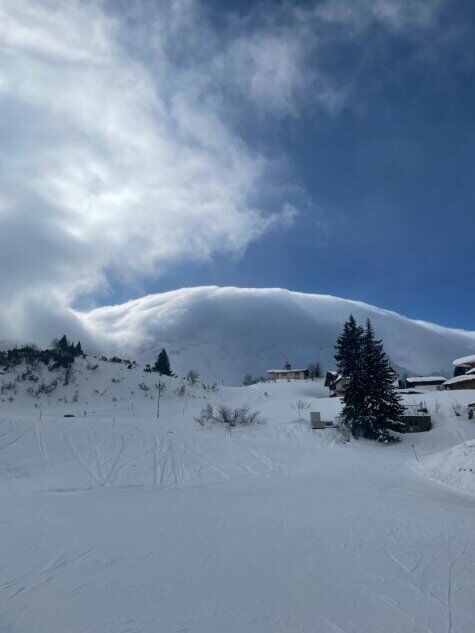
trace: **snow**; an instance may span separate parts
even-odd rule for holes
[[[292,368],[287,370],[285,369],[275,369],[267,370],[266,374],[267,373],[277,373],[286,374],[294,372],[302,372],[307,371],[307,368],[300,368],[294,369]]]
[[[475,441],[471,440],[460,444],[456,446],[438,453],[428,459],[425,463],[422,468],[426,475],[445,484],[452,486],[462,491],[475,495]]]
[[[460,382],[475,381],[475,375],[470,375],[466,374],[464,375],[456,376],[448,380],[443,384],[446,385],[450,385],[460,383]]]
[[[452,364],[455,366],[461,366],[475,364],[475,354],[470,355],[455,359]]]
[[[166,633],[263,633],[343,633],[471,633],[474,629],[475,503],[467,472],[457,477],[457,467],[469,468],[475,437],[475,423],[464,414],[467,403],[475,401],[475,390],[403,396],[405,405],[426,405],[435,421],[432,432],[403,436],[400,445],[386,446],[361,441],[343,445],[334,429],[309,430],[309,411],[320,411],[323,419],[334,419],[340,413],[340,399],[328,397],[322,381],[287,381],[256,384],[246,388],[189,386],[180,397],[181,379],[161,377],[165,385],[157,420],[157,376],[121,365],[90,359],[78,361],[71,383],[34,398],[26,394],[31,381],[16,381],[0,395],[0,625],[8,633]],[[265,417],[266,423],[233,430],[198,425],[193,418],[207,404],[248,405]],[[0,385],[9,385],[17,372],[0,375]],[[56,374],[42,369],[40,379],[49,383]],[[454,415],[453,404],[460,403],[461,416]]]
[[[419,404],[406,404],[405,407],[405,413],[406,415],[415,416],[426,416],[427,414],[425,407],[421,407],[421,405]]]
[[[217,287],[213,286],[182,289],[148,296],[119,305],[102,307],[88,312],[75,313],[82,330],[68,331],[75,339],[80,338],[87,350],[94,344],[100,353],[124,355],[150,362],[164,346],[169,353],[173,368],[182,373],[194,368],[210,382],[225,380],[224,384],[239,386],[245,374],[262,375],[271,367],[282,368],[287,359],[295,366],[305,367],[318,361],[324,370],[334,368],[334,343],[350,313],[361,323],[370,318],[377,334],[382,339],[395,369],[402,375],[442,375],[451,369],[453,358],[475,352],[475,333],[445,328],[409,319],[398,314],[359,302],[323,295],[299,293],[277,288],[270,289]]]
[[[405,382],[412,383],[437,382],[439,381],[444,383],[447,379],[445,377],[441,376],[419,376],[417,377],[408,377]]]

